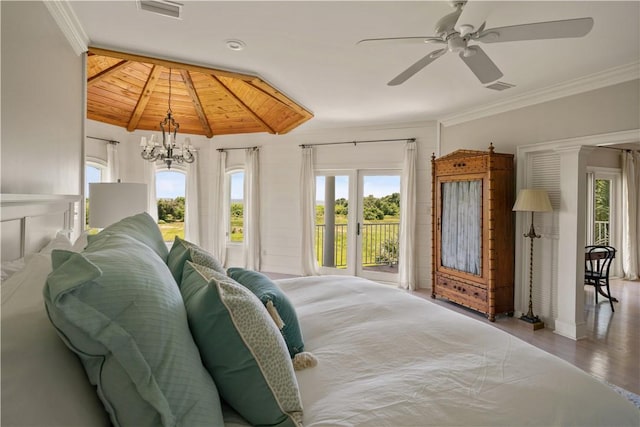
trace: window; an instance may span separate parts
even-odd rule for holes
[[[355,275],[383,281],[393,282],[398,272],[399,230],[400,218],[400,176],[397,170],[343,170],[341,171],[319,171],[316,176],[316,222],[315,229],[316,257],[323,273]]]
[[[86,214],[85,219],[85,229],[91,232],[97,232],[97,230],[93,230],[89,228],[89,224],[90,208],[89,209],[90,200],[89,183],[101,183],[105,173],[106,165],[104,165],[95,161],[87,161],[85,165],[85,210]]]
[[[605,245],[610,245],[615,247],[619,240],[617,215],[619,211],[619,206],[620,176],[619,171],[606,168],[589,168],[587,175],[587,199],[586,244]]]
[[[184,239],[184,221],[186,194],[186,175],[183,171],[173,170],[159,170],[156,174],[156,196],[158,208],[158,223],[165,242],[173,242],[176,236]]]
[[[229,172],[228,171],[229,195],[229,205],[230,209],[229,214],[229,227],[227,231],[228,240],[234,243],[243,241],[244,209],[244,170],[234,170]]]

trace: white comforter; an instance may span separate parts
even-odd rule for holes
[[[505,425],[568,426],[640,426],[640,412],[628,401],[594,378],[568,363],[495,328],[394,288],[357,278],[341,276],[326,276],[278,280],[279,284],[296,306],[307,350],[315,354],[319,361],[318,366],[297,373],[304,409],[305,426],[393,426],[462,425],[485,426]]]

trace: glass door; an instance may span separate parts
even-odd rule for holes
[[[353,262],[354,257],[355,213],[350,206],[354,191],[352,187],[354,180],[354,171],[323,171],[316,176],[316,203],[315,248],[316,258],[322,274],[344,274],[355,275],[355,270]]]
[[[618,216],[621,211],[619,205],[620,201],[621,181],[619,171],[606,168],[589,168],[587,175],[587,209],[586,232],[585,245],[603,245],[612,246],[619,251],[620,231]],[[613,275],[619,274],[621,262],[618,254],[612,264]]]
[[[397,284],[398,276],[399,250],[400,204],[400,176],[399,171],[358,171],[358,218],[356,228],[357,256],[357,265],[356,274],[373,280]]]
[[[316,223],[315,227],[316,257],[322,274],[340,274],[355,275],[382,282],[396,283],[398,274],[400,207],[400,171],[369,171],[319,171],[316,177]]]

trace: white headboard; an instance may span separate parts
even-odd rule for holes
[[[82,198],[78,195],[47,195],[25,194],[0,194],[0,219],[1,227],[0,232],[1,248],[0,257],[2,261],[10,261],[38,251],[48,243],[55,236],[58,231],[66,230],[72,240],[79,234],[78,206]]]

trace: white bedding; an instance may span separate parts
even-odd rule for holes
[[[459,425],[614,426],[640,426],[640,412],[629,402],[597,380],[570,364],[498,329],[397,289],[356,278],[341,276],[325,276],[277,280],[296,307],[304,337],[306,350],[315,354],[319,361],[318,366],[297,372],[304,409],[305,426],[394,426]]]
[[[315,354],[319,361],[316,367],[296,372],[304,408],[304,426],[412,426],[443,425],[640,426],[640,412],[628,401],[594,378],[556,357],[536,348],[493,327],[388,286],[347,276],[326,276],[279,280],[279,284],[295,305],[304,337],[306,350]],[[49,254],[35,254],[25,268],[2,285],[2,425],[68,425],[89,426],[106,425],[108,419],[77,358],[62,343],[45,315],[42,299],[42,286],[51,267]],[[248,425],[229,408],[225,408],[225,426]]]

